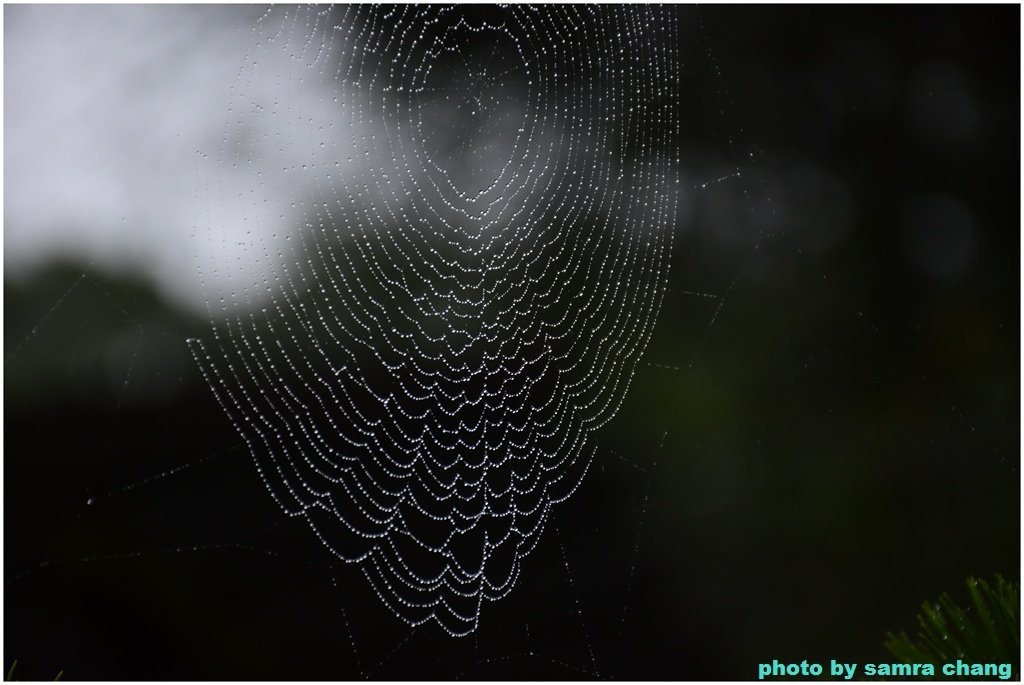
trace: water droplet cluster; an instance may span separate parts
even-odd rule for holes
[[[360,6],[337,8],[275,6],[254,28],[253,44],[234,87],[232,114],[217,163],[242,179],[237,192],[222,190],[204,219],[208,239],[236,251],[236,275],[199,267],[210,296],[212,336],[192,347],[203,374],[244,439],[271,494],[285,511],[306,519],[319,539],[340,558],[357,564],[385,604],[410,624],[433,620],[455,636],[474,631],[484,602],[507,595],[557,504],[573,494],[594,457],[592,433],[616,413],[653,329],[664,291],[677,198],[678,76],[680,65],[671,6],[457,6]]]

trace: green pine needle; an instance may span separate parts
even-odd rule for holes
[[[18,664],[18,660],[16,658],[12,663],[8,671],[7,670],[5,681],[11,682],[16,680],[15,675],[17,668]],[[65,672],[61,669],[55,677],[53,681],[58,681],[62,680]]]
[[[952,600],[948,593],[943,593],[935,603],[926,602],[917,618],[920,631],[915,642],[904,632],[886,634],[885,647],[896,657],[906,663],[940,663],[960,660],[973,663],[1012,663],[1014,681],[1020,679],[1020,585],[1006,582],[1001,575],[996,575],[995,588],[983,579],[967,578],[967,586],[972,604],[963,609]]]

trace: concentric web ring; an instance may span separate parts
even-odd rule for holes
[[[199,239],[224,245],[243,234],[235,271],[198,266],[210,296],[211,337],[190,343],[203,374],[246,443],[272,496],[288,514],[305,517],[315,534],[337,557],[357,564],[387,607],[410,624],[434,621],[453,635],[473,632],[485,601],[507,595],[558,504],[573,494],[595,454],[592,434],[616,413],[653,329],[665,289],[677,200],[678,132],[676,21],[669,7],[344,7],[274,8],[261,19],[235,88],[232,115],[217,164],[231,167],[239,183],[210,198]],[[251,84],[275,80],[275,100],[261,102]],[[303,150],[301,166],[277,163],[284,148]]]

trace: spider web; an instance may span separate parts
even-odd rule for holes
[[[54,493],[45,537],[25,542],[14,558],[43,560],[8,570],[8,593],[60,586],[71,597],[117,597],[114,621],[126,621],[135,602],[153,608],[154,589],[176,575],[183,585],[166,593],[202,610],[194,635],[249,634],[236,618],[264,610],[316,628],[318,644],[334,656],[325,677],[598,677],[632,672],[630,611],[643,593],[643,553],[653,482],[685,379],[761,232],[751,222],[721,265],[694,277],[678,262],[674,289],[669,256],[686,237],[678,228],[691,203],[741,181],[731,137],[724,136],[716,155],[694,154],[688,174],[682,128],[690,122],[681,97],[693,54],[703,59],[698,23],[677,8],[309,8],[270,9],[253,29],[253,42],[232,91],[231,117],[220,152],[200,161],[196,240],[213,334],[191,320],[191,350],[215,396],[154,426],[137,418],[170,355],[179,365],[169,383],[185,394],[200,380],[182,364],[168,321],[140,317],[141,304],[91,268],[73,275],[63,293],[40,294],[44,315],[7,354],[13,362],[63,340],[89,302],[124,329],[124,345],[102,363],[114,381],[109,405],[76,420],[86,455],[74,468],[89,491]],[[637,374],[666,399],[668,421],[638,421],[651,397],[628,400],[626,391]],[[659,340],[655,328],[662,302],[692,316],[692,331]],[[620,412],[640,430],[627,445],[591,436]],[[192,678],[188,665],[158,660],[153,669]],[[299,586],[320,600],[288,605]],[[223,430],[225,411],[245,444]],[[290,674],[285,663],[259,673]],[[591,574],[604,556],[617,561]]]
[[[214,292],[214,343],[193,346],[205,377],[247,443],[271,495],[288,514],[303,516],[319,539],[342,560],[356,562],[383,602],[413,626],[432,619],[453,635],[470,634],[477,626],[483,600],[499,600],[509,592],[558,504],[574,493],[594,456],[590,434],[614,416],[652,331],[662,299],[678,190],[677,111],[678,60],[673,10],[658,8],[349,8],[337,13],[316,8],[270,11],[259,24],[234,108],[248,108],[255,121],[229,129],[221,164],[231,163],[255,181],[244,215],[233,222],[253,226],[244,266],[255,271],[252,283]],[[244,129],[250,126],[312,143],[308,161],[298,168],[274,168]],[[268,79],[283,83],[279,100],[267,106],[250,98],[244,83]],[[326,81],[327,91],[311,104],[290,91],[308,79]],[[260,72],[264,51],[287,54],[288,74]],[[264,198],[280,190],[289,210]],[[291,243],[275,250],[273,238]]]

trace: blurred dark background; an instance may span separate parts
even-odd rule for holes
[[[751,679],[761,661],[885,661],[885,631],[912,628],[919,603],[948,590],[957,598],[968,575],[1020,577],[1020,7],[722,7],[680,8],[690,48],[686,56],[687,157],[699,161],[681,216],[668,295],[651,344],[619,416],[597,435],[598,455],[579,492],[561,507],[510,596],[485,608],[477,636],[452,640],[431,624],[411,631],[381,606],[355,568],[334,564],[299,521],[282,520],[238,437],[197,372],[183,340],[207,334],[208,322],[176,305],[147,281],[66,256],[4,281],[5,669],[15,658],[22,678],[130,679],[583,678]]]

